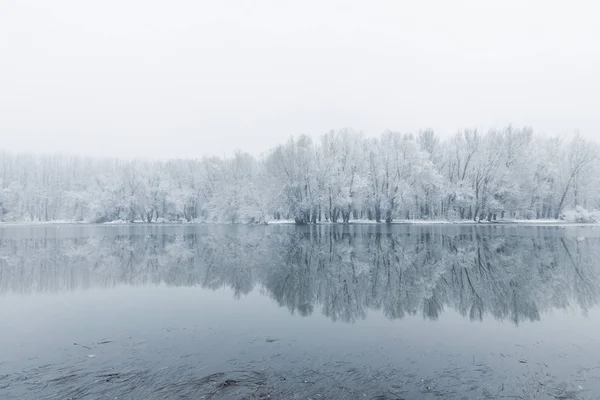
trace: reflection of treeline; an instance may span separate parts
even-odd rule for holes
[[[381,309],[390,319],[419,314],[435,320],[447,306],[472,319],[481,319],[487,315],[512,321],[537,320],[544,311],[576,305],[585,310],[598,303],[600,279],[595,265],[600,255],[599,238],[576,239],[563,236],[544,236],[551,232],[516,236],[507,234],[501,236],[486,234],[489,230],[473,227],[453,230],[409,229],[398,232],[391,230],[314,229],[276,230],[223,231],[217,234],[202,233],[125,235],[76,238],[44,237],[0,240],[0,293],[54,291],[141,284],[196,285],[212,289],[229,286],[239,295],[249,293],[257,284],[279,304],[302,315],[310,315],[316,307],[333,320],[353,321],[364,317],[369,309]]]

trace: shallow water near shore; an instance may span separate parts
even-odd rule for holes
[[[600,228],[592,226],[361,225],[347,226],[119,226],[51,225],[0,227],[0,398],[5,399],[223,399],[328,399],[499,398],[598,399],[600,392]]]

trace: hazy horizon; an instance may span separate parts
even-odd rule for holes
[[[431,127],[443,138],[464,128],[482,129],[530,126],[538,133],[559,134],[577,131],[591,139],[600,133],[596,95],[600,90],[600,48],[596,43],[600,28],[594,21],[597,7],[591,0],[566,3],[545,1],[488,3],[474,1],[402,3],[320,2],[286,3],[271,1],[217,3],[181,1],[171,3],[111,0],[95,4],[66,0],[46,2],[5,0],[0,13],[0,149],[15,153],[62,153],[103,157],[161,159],[231,155],[237,148],[257,156],[294,135],[305,134],[315,137],[333,129],[349,127],[373,137],[386,130],[413,132]]]
[[[357,129],[347,128],[334,129],[318,134],[303,134],[283,136],[265,148],[258,151],[251,151],[238,147],[233,147],[220,153],[203,153],[179,155],[173,154],[136,154],[132,155],[122,154],[106,154],[72,150],[51,149],[53,150],[11,149],[0,147],[0,152],[10,156],[30,156],[34,157],[43,156],[78,157],[95,160],[111,160],[150,162],[165,162],[179,160],[199,160],[216,157],[225,160],[235,158],[236,153],[248,154],[260,161],[265,159],[280,146],[285,146],[292,138],[297,139],[302,135],[306,135],[310,137],[314,144],[318,146],[322,137],[334,132],[341,133],[347,130],[363,135],[363,137],[376,139],[389,132],[404,134],[413,134],[415,138],[423,131],[429,128],[408,132],[400,132],[392,130],[383,131],[377,134],[370,135]],[[488,129],[481,129],[469,127],[453,132],[463,134],[467,130],[476,129],[478,133],[484,136],[491,131],[495,130],[500,133],[509,126],[517,129],[532,128],[534,136],[545,138],[559,137],[572,138],[579,134],[581,138],[589,139],[591,143],[600,143],[599,137],[586,135],[578,131],[570,132],[563,134],[552,135],[537,131],[532,127],[527,126],[519,127],[510,124],[503,127],[496,127]],[[435,132],[440,140],[448,139],[450,134],[446,135]]]

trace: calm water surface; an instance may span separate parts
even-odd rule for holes
[[[0,399],[365,399],[600,398],[600,229],[595,227],[451,226],[387,226],[371,225],[299,227],[291,226],[243,227],[169,226],[58,226],[0,228]]]

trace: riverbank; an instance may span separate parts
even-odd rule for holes
[[[99,223],[80,221],[57,220],[55,221],[34,221],[12,222],[0,222],[0,226],[27,226],[60,225],[96,225],[100,226],[123,225],[296,225],[294,220],[274,220],[264,223],[244,224],[222,223],[199,221],[171,221],[165,220],[155,221],[148,223],[141,220],[131,221],[118,220],[109,222]],[[390,225],[495,225],[542,225],[546,226],[557,225],[565,226],[584,225],[599,225],[595,222],[578,222],[555,219],[538,219],[534,220],[512,219],[498,220],[494,221],[450,220],[413,220],[399,219],[392,221]],[[371,220],[358,219],[349,221],[349,223],[323,221],[307,225],[387,225],[384,221],[378,222]]]

